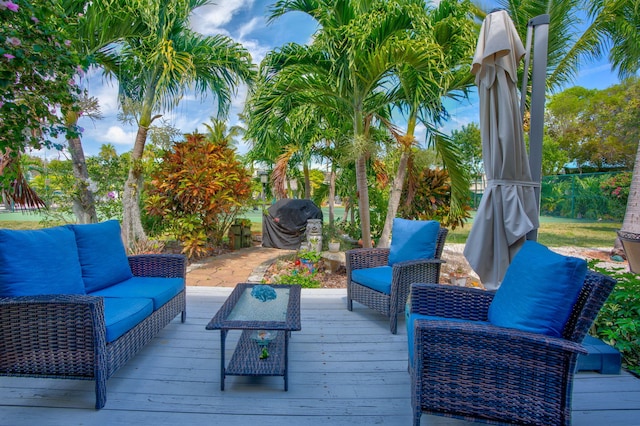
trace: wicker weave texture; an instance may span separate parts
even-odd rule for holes
[[[181,313],[183,322],[186,309],[184,289],[166,304],[114,342],[106,343],[106,329],[104,319],[104,303],[101,297],[82,295],[49,295],[0,298],[0,376],[17,376],[96,380],[96,409],[102,408],[106,401],[106,380],[132,357],[152,338],[177,315]],[[173,277],[186,277],[186,257],[179,255],[141,255],[131,257],[130,262],[134,276]]]
[[[589,271],[578,302],[574,306],[573,319],[565,325],[564,336],[577,336],[576,340],[557,338],[472,321],[486,321],[488,306],[494,293],[473,289],[425,284],[412,285],[411,310],[420,314],[472,320],[467,322],[417,320],[414,325],[414,363],[410,368],[412,387],[412,402],[415,425],[419,425],[421,412],[445,416],[500,424],[509,423],[540,425],[569,425],[571,420],[571,401],[573,380],[578,354],[586,352],[580,343],[615,283],[611,278]]]
[[[346,252],[347,288],[347,309],[352,310],[354,300],[390,318],[390,329],[393,334],[397,334],[397,325],[398,315],[404,312],[405,306],[410,290],[410,284],[415,283],[438,283],[442,262],[441,257],[448,231],[446,228],[440,228],[436,244],[436,251],[433,259],[422,259],[402,262],[398,262],[393,265],[391,289],[390,295],[383,293],[356,282],[352,281],[351,277],[354,270],[388,265],[389,248],[354,249]]]

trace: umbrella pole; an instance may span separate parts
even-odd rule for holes
[[[531,85],[531,99],[530,122],[529,140],[530,144],[529,163],[533,182],[538,183],[538,186],[534,188],[538,212],[540,212],[542,161],[542,151],[546,78],[548,47],[548,30],[550,19],[549,14],[545,14],[532,18],[528,23],[529,28],[534,30],[534,38],[533,65]],[[537,240],[538,229],[534,229],[527,234],[527,239],[532,240]],[[526,96],[526,91],[521,95]],[[526,75],[528,70],[524,70]]]

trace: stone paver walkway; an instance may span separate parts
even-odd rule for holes
[[[245,248],[202,260],[198,263],[193,263],[188,267],[186,282],[187,286],[233,287],[238,283],[247,282],[260,282],[266,269],[278,258],[294,252],[293,250],[286,250],[254,246],[249,248]]]

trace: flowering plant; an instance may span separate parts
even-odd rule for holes
[[[80,90],[75,83],[74,76],[80,69],[80,57],[71,47],[72,43],[64,33],[73,25],[73,19],[66,16],[60,2],[49,0],[42,0],[32,3],[25,0],[0,0],[0,19],[3,23],[3,30],[0,34],[0,153],[7,152],[9,147],[14,154],[22,152],[28,147],[39,148],[43,145],[48,146],[55,145],[52,140],[67,132],[60,109],[64,106],[74,105],[75,96],[79,94]]]

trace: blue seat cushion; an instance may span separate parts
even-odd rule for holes
[[[420,319],[439,321],[466,322],[471,322],[463,319],[455,318],[451,318],[432,316],[424,315],[422,314],[412,313],[405,311],[407,330],[408,345],[409,363],[413,366],[414,353],[414,349],[415,341],[414,343],[415,329],[415,320]],[[473,321],[473,323],[482,324],[487,324],[487,322],[481,321]]]
[[[37,230],[16,230],[0,229],[0,296],[24,296],[50,294],[85,294],[84,286],[74,233],[66,227],[56,227]]]
[[[90,295],[114,298],[147,298],[153,300],[153,311],[158,309],[184,289],[185,284],[183,278],[142,277],[133,277],[121,283],[90,293]]]
[[[410,220],[399,218],[393,219],[392,234],[388,263],[389,267],[398,262],[428,258],[433,258],[435,254],[438,234],[440,227],[439,221],[428,221]]]
[[[392,266],[380,266],[378,267],[359,269],[353,270],[351,274],[351,280],[359,284],[370,288],[385,294],[391,294],[392,270]]]
[[[139,298],[103,298],[104,302],[104,314],[106,329],[106,341],[110,343],[114,341],[152,314],[153,310],[153,303],[151,299]]]
[[[75,234],[80,262],[82,269],[82,275],[87,293],[95,291],[129,279],[133,276],[122,240],[120,226],[118,220],[112,220],[94,224],[69,225]]]
[[[587,271],[586,260],[561,255],[534,241],[526,241],[514,258],[507,270],[504,279],[489,307],[488,318],[490,323],[499,326],[552,336],[561,337],[565,325],[581,290]]]

